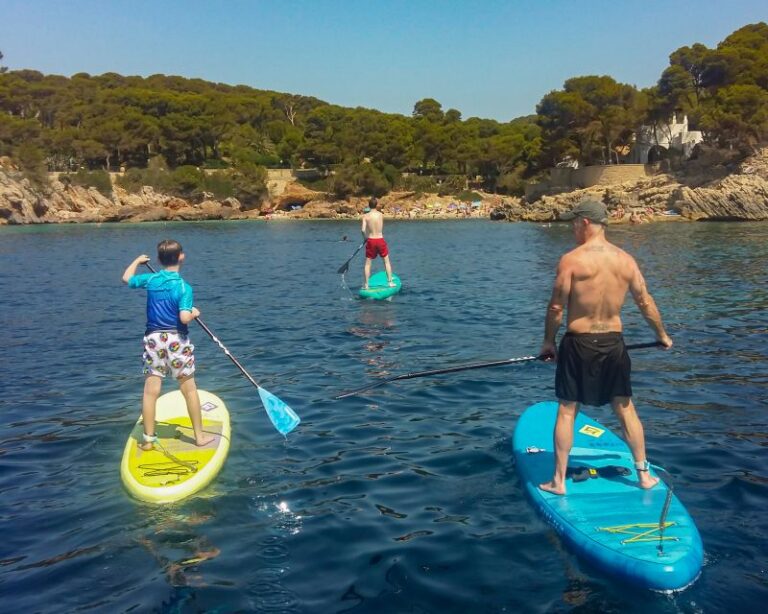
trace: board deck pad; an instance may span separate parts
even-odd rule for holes
[[[537,510],[576,554],[600,570],[633,584],[656,590],[680,590],[698,578],[703,561],[703,547],[697,527],[685,508],[674,494],[670,498],[664,528],[659,525],[667,501],[668,487],[662,480],[650,490],[639,488],[630,451],[625,442],[600,423],[579,412],[575,424],[573,446],[568,464],[570,477],[566,480],[566,495],[562,496],[540,490],[537,485],[551,480],[554,468],[553,433],[558,404],[554,402],[542,402],[527,408],[518,421],[513,438],[513,452],[522,484]]]
[[[157,503],[165,503],[179,500],[201,490],[215,478],[223,465],[229,450],[231,430],[228,411],[222,400],[207,391],[199,390],[202,412],[203,428],[207,434],[215,436],[213,441],[199,448],[195,443],[194,434],[183,396],[179,390],[162,395],[157,402],[155,435],[159,438],[153,450],[145,451],[137,445],[142,441],[143,425],[141,417],[134,426],[125,447],[121,464],[121,478],[128,491],[139,500]]]
[[[400,278],[394,274],[392,276],[395,286],[391,288],[388,284],[388,279],[385,271],[378,271],[369,277],[369,288],[367,291],[361,287],[359,291],[359,296],[363,298],[370,298],[376,300],[386,299],[401,291],[402,284]]]

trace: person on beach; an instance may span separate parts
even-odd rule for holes
[[[175,378],[184,397],[193,428],[196,445],[203,446],[214,440],[214,436],[205,434],[203,430],[199,396],[194,378],[195,366],[194,347],[188,337],[188,324],[201,314],[193,305],[193,292],[191,286],[180,277],[179,271],[185,257],[181,244],[173,240],[164,240],[157,245],[158,261],[163,265],[163,270],[155,273],[136,274],[137,267],[150,261],[149,255],[139,255],[126,269],[121,279],[131,288],[145,288],[147,292],[147,323],[143,343],[144,349],[143,358],[145,381],[142,404],[142,415],[144,428],[143,439],[138,446],[144,450],[151,450],[157,439],[155,432],[156,403],[161,391],[163,377],[169,374]]]
[[[667,348],[672,347],[672,341],[666,332],[658,308],[646,287],[644,278],[634,258],[607,240],[605,230],[608,217],[606,207],[598,201],[584,201],[560,219],[572,219],[574,233],[578,246],[563,256],[559,262],[551,298],[546,312],[544,340],[539,354],[557,361],[555,388],[559,404],[554,433],[555,464],[553,479],[539,486],[542,490],[562,495],[566,492],[565,480],[569,453],[573,443],[574,422],[581,404],[598,406],[610,403],[622,426],[624,437],[631,450],[640,488],[651,489],[659,480],[650,476],[646,457],[644,431],[633,404],[630,376],[631,364],[623,338],[620,314],[628,290],[660,344]],[[567,308],[567,331],[556,350],[555,337]]]
[[[369,200],[369,211],[363,215],[361,229],[365,243],[364,285],[363,288],[367,290],[369,287],[369,280],[372,260],[379,256],[383,259],[388,280],[389,286],[394,288],[391,263],[390,263],[388,246],[383,237],[383,229],[384,219],[382,213],[377,209],[378,205],[378,200],[374,197]]]

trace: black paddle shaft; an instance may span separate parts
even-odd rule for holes
[[[350,263],[355,256],[365,244],[367,240],[364,240],[347,261],[338,269],[337,273],[343,275],[348,271]]]
[[[500,366],[515,363],[543,359],[543,356],[529,356],[531,357],[515,358],[483,363],[476,363],[465,365],[461,365],[449,368],[407,373],[389,378],[383,379],[363,387],[337,395],[333,399],[340,399],[355,395],[378,387],[390,382],[428,376],[482,368]]]
[[[336,400],[359,394],[378,387],[390,382],[415,378],[463,371],[482,368],[487,368],[517,363],[534,361],[539,360],[544,360],[548,357],[544,355],[507,359],[482,363],[472,363],[448,368],[414,372],[403,374],[380,380],[366,386],[350,391],[345,392],[334,397]],[[664,346],[661,342],[655,341],[628,345],[627,350],[639,349]]]
[[[256,388],[260,388],[259,384],[254,379],[224,345],[200,318],[195,318],[195,320],[212,340],[216,343],[242,373]],[[156,271],[149,262],[144,263],[151,272],[155,273]]]

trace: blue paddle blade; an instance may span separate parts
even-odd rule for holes
[[[295,428],[300,423],[300,419],[296,413],[283,401],[268,391],[259,386],[258,391],[263,404],[269,418],[278,432],[285,436]]]

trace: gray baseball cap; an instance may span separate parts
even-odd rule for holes
[[[581,202],[569,212],[560,214],[559,219],[564,220],[570,220],[579,217],[590,220],[592,223],[606,224],[608,220],[607,208],[603,203],[595,200],[586,200]]]

